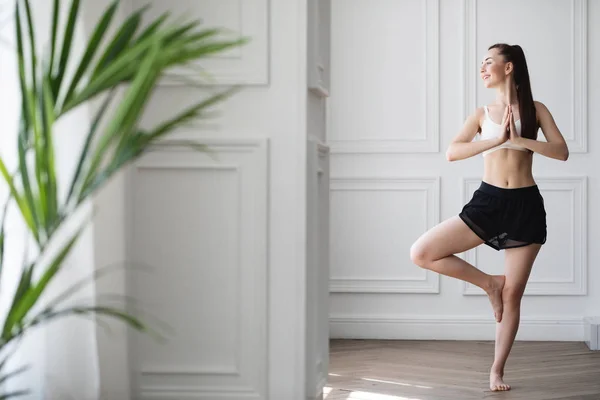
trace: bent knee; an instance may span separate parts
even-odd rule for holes
[[[410,257],[412,262],[417,265],[421,267],[426,267],[432,260],[431,256],[431,252],[426,245],[417,241],[411,246],[410,253]]]

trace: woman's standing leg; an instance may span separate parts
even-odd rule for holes
[[[521,301],[532,267],[541,247],[538,243],[527,246],[505,250],[505,272],[506,280],[502,295],[504,309],[502,321],[496,325],[495,359],[490,372],[490,389],[494,391],[510,390],[510,386],[503,382],[504,371],[505,365],[515,339],[519,326]]]
[[[457,215],[434,227],[421,236],[412,246],[410,254],[413,262],[417,265],[441,274],[463,280],[478,286],[488,293],[497,321],[502,321],[502,292],[504,285],[504,276],[488,275],[455,255],[482,244],[484,242]]]

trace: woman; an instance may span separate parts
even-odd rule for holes
[[[480,70],[484,86],[496,90],[496,99],[493,104],[479,108],[467,118],[461,130],[452,141],[446,154],[449,161],[461,160],[483,153],[484,171],[481,185],[459,214],[443,222],[422,235],[411,247],[411,258],[415,264],[438,273],[466,281],[478,286],[488,294],[497,323],[494,361],[490,373],[490,389],[494,391],[510,390],[510,386],[503,381],[505,364],[517,333],[520,317],[520,304],[532,266],[541,247],[546,242],[546,214],[543,200],[532,174],[533,152],[558,160],[566,161],[569,153],[566,143],[551,114],[544,104],[533,100],[525,55],[519,45],[495,44],[488,49]],[[505,275],[487,275],[456,255],[466,251],[483,243],[497,250],[505,250]],[[538,128],[542,130],[547,142],[537,141]],[[478,133],[478,140],[473,140]]]

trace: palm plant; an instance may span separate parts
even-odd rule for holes
[[[96,25],[79,60],[72,60],[72,45],[81,4],[79,0],[71,0],[65,22],[60,24],[59,17],[63,6],[59,0],[54,0],[48,53],[41,56],[36,53],[36,34],[29,0],[16,0],[15,24],[16,28],[16,48],[21,96],[21,112],[17,143],[18,165],[13,173],[0,156],[0,172],[10,190],[0,221],[0,274],[4,266],[5,218],[10,204],[16,205],[36,248],[36,257],[23,263],[19,281],[0,332],[0,352],[35,327],[69,315],[102,315],[115,318],[140,331],[147,331],[149,327],[140,319],[122,309],[99,304],[88,306],[72,306],[65,303],[86,283],[102,275],[102,269],[86,280],[78,282],[55,298],[40,304],[42,297],[58,274],[85,226],[85,222],[55,250],[50,251],[53,240],[78,209],[124,167],[142,155],[154,144],[182,126],[204,117],[209,108],[224,100],[234,92],[234,87],[212,94],[169,119],[151,128],[141,129],[140,122],[144,109],[159,81],[167,76],[172,69],[198,66],[198,61],[247,42],[247,38],[226,39],[222,29],[204,27],[199,20],[174,22],[167,12],[143,25],[142,20],[147,8],[139,9],[123,21],[112,35],[108,33],[117,11],[118,0],[108,6]],[[56,170],[55,147],[53,131],[56,122],[67,113],[88,102],[101,101],[90,126],[72,179],[66,186],[66,196],[61,196]],[[0,362],[0,383],[22,371],[4,372],[8,356]],[[0,400],[24,394],[27,390],[0,395]],[[70,77],[66,72],[71,63],[75,67]],[[121,98],[115,94],[122,86],[125,90]]]

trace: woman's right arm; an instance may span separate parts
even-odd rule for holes
[[[454,138],[448,148],[446,154],[447,160],[451,162],[469,158],[501,144],[508,140],[510,134],[506,129],[508,120],[507,115],[508,108],[507,106],[503,120],[504,130],[505,134],[501,137],[477,141],[473,141],[473,139],[480,129],[480,121],[484,111],[482,108],[478,108],[475,112],[468,117],[460,131]]]

